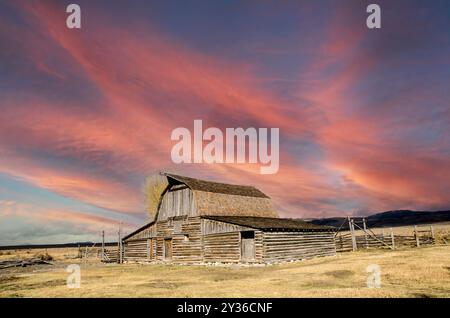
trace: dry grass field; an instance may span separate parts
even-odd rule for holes
[[[97,259],[83,262],[76,258],[77,249],[49,249],[48,251],[55,259],[55,265],[40,265],[22,268],[12,268],[0,270],[0,297],[450,297],[450,245],[406,249],[393,251],[387,250],[364,250],[327,257],[279,265],[246,267],[232,266],[197,266],[118,264],[100,264]],[[81,264],[81,286],[77,289],[71,289],[66,286],[66,281],[69,274],[65,271],[67,264]],[[381,288],[368,288],[366,283],[369,274],[366,270],[369,264],[378,264],[381,270]],[[29,250],[0,256],[0,260],[32,255],[43,251]]]

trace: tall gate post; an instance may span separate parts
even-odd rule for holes
[[[351,234],[352,242],[352,247],[353,251],[355,251],[357,250],[357,246],[355,234],[353,221],[354,220],[349,217],[348,218],[349,226]]]
[[[435,244],[435,237],[434,228],[432,224],[430,227],[431,238],[432,240],[432,244]]]
[[[122,245],[121,228],[121,223],[119,224],[118,239],[118,246],[119,256],[118,260],[119,264],[122,264],[123,261],[122,256]]]
[[[105,234],[103,230],[102,232],[102,243],[101,256],[101,260],[104,261],[105,259],[104,254],[105,256]]]
[[[418,226],[414,225],[414,233],[416,241],[416,246],[419,247],[420,247],[419,235],[418,234],[417,227]]]
[[[368,241],[367,230],[365,218],[363,218],[363,227],[364,231],[365,243],[365,248],[368,249]]]
[[[393,228],[390,228],[391,238],[392,249],[394,250],[395,248],[395,242]]]

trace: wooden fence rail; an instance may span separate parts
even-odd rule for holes
[[[363,220],[363,227],[356,225],[359,228],[363,231],[363,235],[355,235],[355,224],[349,217],[350,233],[346,232],[342,233],[340,232],[336,233],[335,237],[336,251],[339,252],[354,251],[358,249],[379,248],[389,248],[393,249],[401,247],[418,247],[425,245],[436,244],[436,240],[434,232],[433,226],[426,230],[422,229],[419,230],[417,226],[414,226],[413,235],[402,235],[394,234],[393,229],[390,229],[390,233],[386,235],[384,231],[380,234],[376,234],[371,230],[367,228]]]
[[[113,248],[111,249],[105,249],[103,253],[102,262],[109,263],[118,263],[119,261],[119,252],[118,248]]]

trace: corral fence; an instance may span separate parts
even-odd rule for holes
[[[93,259],[97,259],[102,258],[102,247],[97,243],[95,243],[90,246],[78,247],[78,253],[77,257],[82,259],[84,260]]]
[[[118,241],[117,246],[109,248],[105,248],[104,239],[104,230],[102,233],[102,245],[100,254],[101,260],[101,262],[106,263],[122,263],[123,259],[123,245],[122,239],[121,226],[119,227],[118,236]]]
[[[119,261],[119,249],[117,248],[112,248],[110,249],[105,249],[102,254],[102,259],[101,257],[102,262],[107,263],[118,263]]]
[[[384,248],[393,249],[405,247],[418,247],[432,244],[436,244],[436,239],[433,226],[413,226],[410,231],[402,227],[402,234],[394,233],[393,228],[387,229],[382,229],[380,233],[375,233],[369,228],[366,225],[365,219],[358,221],[348,218],[349,231],[340,231],[340,229],[336,232],[335,237],[336,251],[339,252],[355,251],[359,249],[380,248]]]
[[[78,257],[87,262],[90,259],[99,259],[103,262],[108,263],[118,263],[120,260],[120,256],[119,252],[121,244],[117,243],[117,246],[111,245],[111,243],[105,243],[105,233],[106,232],[102,231],[102,243],[95,243],[90,246],[78,247]]]

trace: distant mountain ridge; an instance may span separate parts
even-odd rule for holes
[[[364,217],[351,217],[358,221],[364,219],[365,217],[367,226],[372,228],[379,227],[391,227],[434,223],[445,222],[450,222],[450,210],[442,211],[423,211],[401,210],[395,210],[391,211],[382,212]],[[330,217],[332,218],[310,219],[308,222],[319,225],[333,226],[339,228],[343,223],[342,229],[348,229],[347,217]]]

